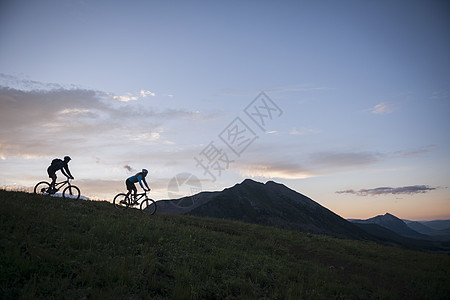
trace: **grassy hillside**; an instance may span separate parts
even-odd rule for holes
[[[450,298],[450,259],[448,255],[417,252],[350,240],[345,240],[237,222],[188,216],[157,214],[149,217],[136,210],[118,211],[108,202],[78,201],[32,195],[25,193],[0,191],[0,299],[35,298],[115,298],[138,299],[144,298],[177,299],[215,299],[238,298],[242,299],[357,298],[443,298]]]

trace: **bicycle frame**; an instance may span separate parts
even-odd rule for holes
[[[136,204],[140,203],[138,202],[142,200],[143,200],[144,196],[146,200],[147,196],[147,191],[144,191],[144,193],[137,193],[136,196],[135,201],[137,202]],[[134,194],[130,194],[128,197],[128,199],[131,205],[135,205],[132,202],[132,196],[134,196]]]
[[[56,185],[54,187],[56,191],[58,191],[62,188],[67,184],[69,185],[67,186],[71,186],[70,181],[70,179],[68,178],[64,181],[62,181],[54,184]]]

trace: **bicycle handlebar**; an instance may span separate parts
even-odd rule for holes
[[[137,193],[136,195],[145,195],[149,192],[150,192],[151,189],[147,190],[142,190],[145,192],[141,193]]]

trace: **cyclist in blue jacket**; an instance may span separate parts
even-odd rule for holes
[[[142,189],[146,191],[150,191],[150,189],[145,179],[148,173],[148,170],[144,169],[142,169],[142,171],[131,177],[127,178],[126,183],[127,191],[128,189],[127,197],[132,193],[130,192],[134,192],[133,198],[135,202],[136,201],[137,187],[136,189],[135,183],[139,182],[140,185]],[[142,183],[142,181],[145,185],[146,189],[144,187]]]

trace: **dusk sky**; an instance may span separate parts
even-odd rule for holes
[[[125,190],[125,179],[143,168],[148,168],[152,198],[159,200],[204,191],[221,190],[249,178],[262,182],[273,180],[301,193],[345,218],[368,218],[388,212],[401,218],[417,220],[450,219],[450,1],[110,1],[37,1],[8,0],[0,2],[0,186],[24,188],[48,178],[46,170],[53,158],[71,156],[70,169],[84,196],[111,201],[114,195]]]

